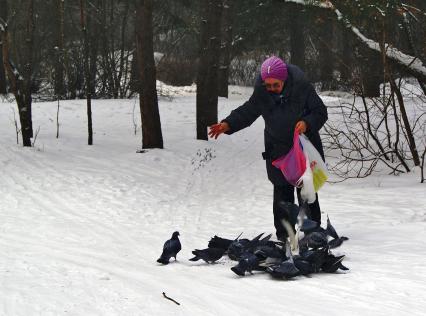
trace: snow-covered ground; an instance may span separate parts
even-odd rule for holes
[[[0,101],[0,315],[360,315],[424,315],[426,296],[426,187],[419,183],[419,174],[410,174],[397,177],[378,175],[365,179],[325,185],[319,194],[324,217],[328,214],[337,232],[351,239],[333,253],[347,255],[343,263],[351,270],[345,273],[327,274],[322,273],[279,282],[263,272],[240,278],[229,269],[236,263],[224,258],[214,265],[188,261],[194,248],[205,248],[213,234],[232,239],[242,232],[244,237],[252,237],[262,232],[273,233],[272,200],[272,185],[268,182],[261,154],[263,150],[263,122],[261,118],[249,128],[234,135],[207,142],[195,140],[195,95],[189,91],[170,100],[161,100],[160,107],[165,149],[136,153],[141,145],[140,127],[134,135],[133,108],[136,103],[135,120],[140,124],[137,100],[93,100],[94,146],[87,146],[85,100],[60,102],[60,138],[56,139],[56,102],[33,104],[34,130],[40,128],[34,148],[24,148],[17,144],[13,121],[14,103]],[[164,267],[156,263],[164,242],[176,230],[180,230],[183,248],[176,261]],[[247,98],[252,89],[233,87],[230,99],[221,99],[219,108],[221,119]],[[180,307],[163,297],[162,292],[180,302]],[[325,102],[333,102],[334,97],[324,97]]]

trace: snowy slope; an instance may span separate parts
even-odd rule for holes
[[[132,112],[136,100],[97,100],[93,101],[94,146],[87,146],[85,100],[61,101],[60,120],[60,138],[56,139],[56,103],[34,103],[34,129],[41,128],[34,148],[23,148],[17,145],[13,122],[13,103],[2,101],[0,108],[0,315],[360,315],[424,315],[426,295],[426,193],[425,186],[418,183],[419,176],[411,174],[398,177],[379,175],[366,179],[326,185],[319,195],[325,219],[327,213],[339,233],[351,239],[334,253],[347,255],[344,262],[351,270],[347,273],[317,274],[288,281],[277,281],[262,273],[240,278],[229,269],[234,263],[224,258],[214,265],[188,261],[194,248],[205,248],[210,237],[216,234],[231,239],[241,232],[248,238],[262,232],[273,233],[272,202],[272,185],[268,182],[260,154],[263,150],[263,122],[260,118],[249,128],[234,135],[207,142],[195,140],[195,94],[177,95],[173,100],[161,100],[160,108],[165,149],[139,154],[142,135],[133,133]],[[177,262],[164,267],[156,263],[164,242],[175,229],[180,231],[183,248]],[[251,90],[233,87],[231,99],[220,99],[220,118],[247,99]],[[162,291],[179,302],[180,306],[163,298]],[[330,96],[325,101],[334,101]]]

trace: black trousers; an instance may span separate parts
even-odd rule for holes
[[[283,216],[283,213],[279,206],[278,202],[282,201],[294,203],[295,198],[294,195],[294,189],[296,188],[291,185],[286,185],[284,186],[274,186],[273,199],[273,204],[274,224],[276,231],[277,239],[286,238],[288,235],[286,230],[283,226],[281,220]],[[310,214],[310,219],[317,222],[321,225],[321,212],[318,200],[318,196],[316,193],[316,198],[315,203],[309,204]],[[297,189],[298,204],[301,205],[300,189]]]

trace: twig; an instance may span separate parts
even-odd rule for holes
[[[19,130],[18,125],[14,109],[11,110],[13,110],[14,122],[15,129],[16,133],[16,141],[18,145],[19,143],[19,138],[20,128]]]
[[[132,118],[134,129],[134,135],[136,136],[137,134],[138,126],[135,119],[135,112],[136,102],[136,98],[135,101],[133,105]]]
[[[180,303],[173,299],[169,297],[165,294],[165,292],[162,293],[164,297],[165,298],[173,302],[178,305],[180,305]]]
[[[60,103],[60,99],[58,94],[57,103],[57,110],[56,121],[57,129],[56,138],[59,138],[59,125],[60,127],[59,121],[59,117]]]
[[[32,143],[32,147],[34,147],[36,142],[37,138],[38,135],[40,130],[40,126],[39,126],[36,131],[35,136],[34,134],[34,139]]]

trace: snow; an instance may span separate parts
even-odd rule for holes
[[[0,277],[0,315],[344,315],[423,315],[426,296],[426,201],[425,186],[419,183],[419,174],[409,174],[396,177],[380,174],[363,179],[325,185],[319,194],[324,220],[328,214],[338,233],[350,238],[334,254],[347,254],[344,263],[351,270],[345,273],[327,274],[322,273],[287,281],[277,281],[262,273],[240,278],[229,269],[236,263],[224,258],[214,265],[188,261],[194,248],[204,248],[214,234],[231,239],[244,231],[243,237],[253,237],[261,232],[274,233],[272,211],[272,185],[268,182],[261,154],[263,150],[263,122],[260,118],[251,127],[231,136],[221,136],[217,141],[195,141],[195,94],[188,91],[167,99],[160,98],[160,110],[165,149],[136,153],[141,145],[140,127],[134,136],[133,109],[138,100],[92,100],[94,145],[87,146],[86,100],[60,101],[60,138],[56,139],[56,102],[35,103],[33,107],[34,129],[41,127],[34,148],[24,148],[17,144],[13,119],[16,103],[0,102]],[[164,243],[176,229],[180,231],[183,248],[176,261],[164,267],[156,263]],[[221,119],[248,98],[251,88],[230,87],[230,99],[220,99],[219,110]],[[179,302],[179,306],[163,297],[162,292]],[[335,102],[339,97],[327,96],[324,102]]]

